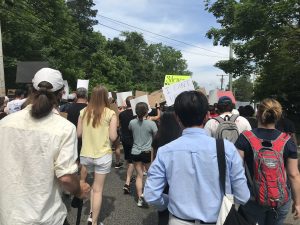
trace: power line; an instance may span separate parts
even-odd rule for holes
[[[136,29],[141,30],[145,32],[150,33],[154,35],[159,36],[163,38],[171,40],[182,44],[194,47],[207,51],[211,52],[215,54],[219,54],[221,53],[217,52],[204,48],[201,47],[196,45],[192,44],[179,40],[163,35],[155,33],[151,31],[149,31],[145,29],[137,27],[138,26],[131,25],[127,23],[114,19],[107,17],[108,16],[99,15],[99,17],[101,17],[111,21],[131,27],[135,28]]]
[[[224,57],[214,56],[203,54],[190,51],[182,49],[178,49],[181,51],[196,55],[209,57],[216,58],[226,58]],[[114,30],[118,32],[122,33],[123,31],[107,25],[102,23],[99,23],[97,24],[103,26],[112,30]],[[149,42],[153,43],[155,42],[151,41]],[[144,39],[148,41],[145,37]]]

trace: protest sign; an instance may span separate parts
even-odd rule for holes
[[[149,103],[152,108],[156,107],[155,106],[155,104],[157,104],[161,103],[165,101],[165,98],[162,90],[157,90],[159,91],[152,92],[148,97]]]
[[[120,107],[125,105],[125,101],[127,97],[132,96],[132,91],[127,91],[129,92],[123,92],[117,93],[117,103],[118,107]]]
[[[168,86],[166,86],[162,88],[166,101],[167,105],[169,106],[173,105],[177,96],[181,93],[185,91],[189,91],[194,90],[194,87],[192,79],[188,79]]]
[[[147,92],[136,90],[135,93],[135,97],[139,97],[144,95],[148,95],[148,92]]]
[[[84,80],[78,79],[77,82],[77,89],[81,87],[86,88],[88,91],[89,81],[90,80]]]
[[[141,102],[145,102],[148,106],[149,107],[149,111],[151,111],[151,108],[149,104],[148,97],[147,95],[143,95],[145,96],[141,96],[133,99],[131,101],[130,99],[131,106],[133,113],[134,117],[136,115],[135,108],[137,103]]]
[[[184,75],[166,75],[165,78],[164,82],[164,86],[166,86],[174,84],[180,82],[184,80],[190,79],[191,77],[192,76]]]

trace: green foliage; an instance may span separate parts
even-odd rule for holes
[[[15,79],[17,61],[48,61],[51,67],[59,69],[73,91],[76,87],[77,79],[89,79],[92,87],[100,83],[106,85],[110,90],[119,91],[125,91],[137,89],[151,92],[161,88],[166,74],[191,74],[187,69],[187,65],[180,52],[170,47],[160,44],[148,45],[141,34],[134,32],[124,32],[119,39],[107,40],[101,33],[93,31],[93,26],[99,22],[95,19],[98,10],[91,9],[94,5],[93,0],[77,0],[65,2],[64,0],[43,1],[37,0],[20,0],[11,5],[4,4],[0,12],[2,28],[6,88],[16,88]]]
[[[233,82],[233,91],[235,95],[237,101],[240,101],[247,102],[251,100],[252,100],[253,94],[253,85],[249,77],[243,76],[240,77],[234,81]]]
[[[234,77],[248,75],[255,73],[259,75],[258,79],[255,86],[255,98],[258,100],[271,96],[276,97],[283,102],[287,103],[291,106],[299,105],[300,95],[299,91],[300,89],[299,75],[300,71],[299,62],[300,57],[299,52],[300,46],[299,42],[300,38],[299,31],[300,20],[299,13],[299,0],[266,0],[262,1],[252,0],[217,0],[215,1],[205,0],[207,9],[210,12],[216,17],[217,21],[221,26],[220,28],[212,28],[207,33],[207,37],[213,39],[215,45],[219,44],[225,46],[233,42],[233,48],[236,55],[236,59],[219,62],[215,65],[228,73],[233,73]],[[297,110],[300,111],[300,105]]]

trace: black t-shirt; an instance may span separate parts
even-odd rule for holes
[[[125,110],[119,114],[119,123],[120,121],[121,132],[122,142],[130,143],[133,142],[133,138],[132,133],[129,129],[128,127],[131,120],[135,118],[131,109],[127,109]]]
[[[67,118],[70,122],[71,122],[77,127],[78,120],[80,113],[81,110],[87,106],[87,104],[85,103],[71,103],[66,112],[68,113]]]
[[[239,137],[235,143],[236,148],[242,151],[244,151],[244,158],[247,165],[248,166],[251,177],[253,177],[253,152],[250,144],[243,134],[242,135],[241,133]],[[272,141],[276,139],[282,133],[278,130],[274,129],[272,129],[257,128],[252,130],[255,135],[259,138],[264,140],[268,140]],[[288,158],[297,159],[297,147],[290,137],[285,146],[283,154],[283,155],[285,163]]]

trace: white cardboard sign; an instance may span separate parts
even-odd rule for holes
[[[127,97],[132,96],[133,96],[132,91],[127,91],[129,92],[123,92],[117,93],[117,103],[118,107],[119,107],[123,106]]]
[[[137,103],[141,102],[145,102],[148,106],[150,112],[151,110],[151,106],[150,108],[148,97],[147,95],[142,95],[144,96],[137,97],[131,100],[130,99],[131,106],[133,113],[134,117],[136,115],[135,108]]]
[[[162,87],[163,92],[166,100],[167,105],[169,106],[173,105],[177,96],[181,93],[185,91],[188,91],[195,90],[192,80],[193,79],[189,79],[168,86]]]
[[[77,82],[77,89],[80,88],[86,88],[86,90],[88,90],[89,82],[89,80],[84,80],[78,79]]]

